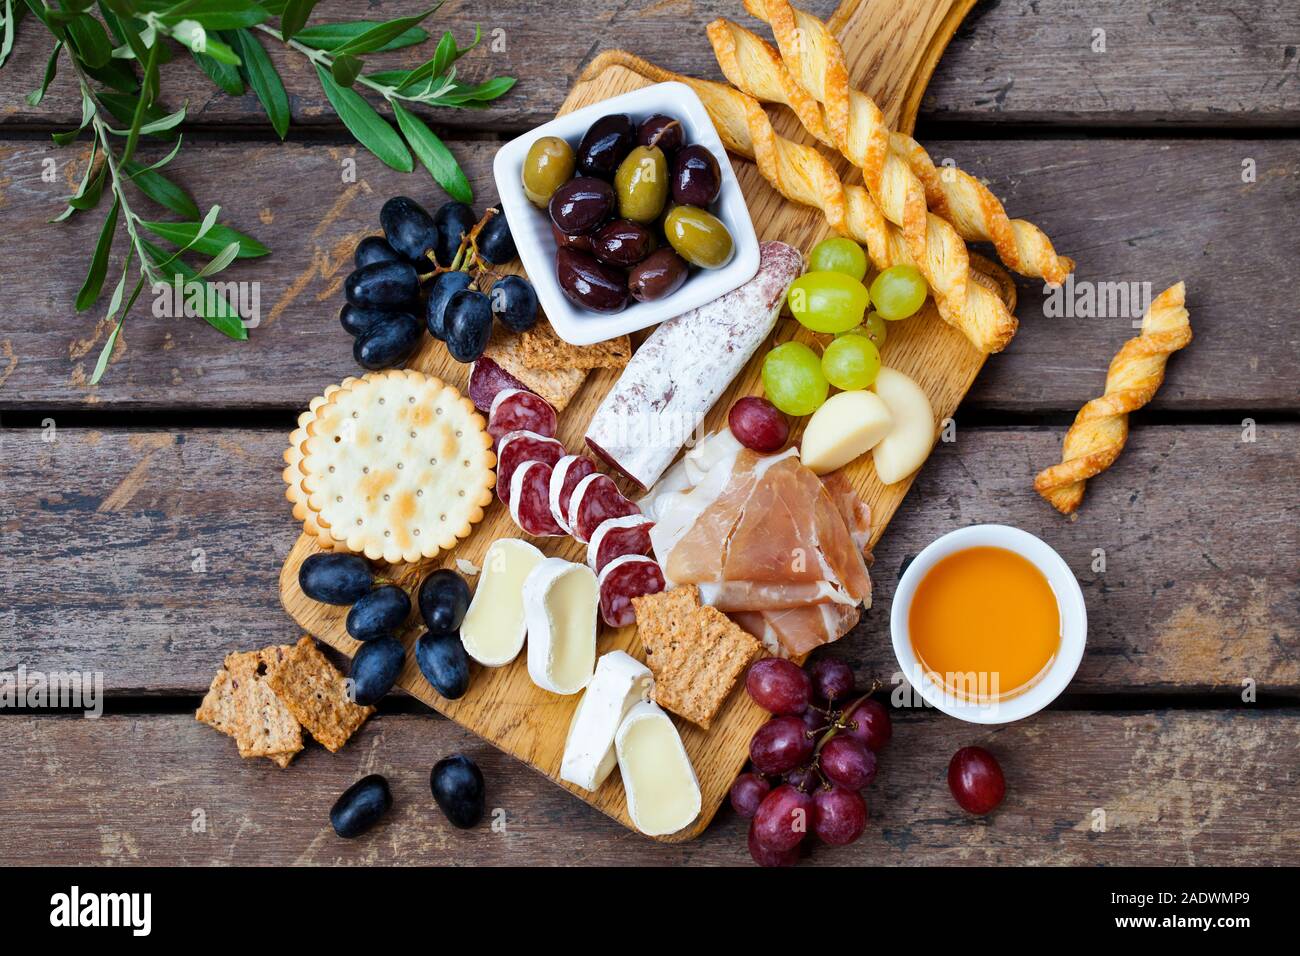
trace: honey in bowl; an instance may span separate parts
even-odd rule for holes
[[[949,693],[968,702],[989,703],[1008,699],[1032,687],[1050,667],[1060,649],[1061,620],[1057,599],[1047,579],[1031,561],[1008,549],[987,546],[964,549],[939,560],[924,576],[915,590],[909,613],[909,630],[912,646],[922,668]]]

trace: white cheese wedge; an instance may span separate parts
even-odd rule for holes
[[[480,580],[461,627],[460,635],[467,654],[478,663],[490,667],[500,667],[513,661],[524,646],[526,631],[523,595],[524,583],[528,576],[545,558],[542,552],[526,541],[512,538],[503,538],[494,541],[485,554]]]
[[[817,474],[822,475],[842,467],[871,449],[887,435],[893,425],[893,418],[885,402],[875,393],[862,390],[839,392],[825,401],[813,414],[806,427],[801,441],[800,454],[802,463]]]
[[[937,433],[932,407],[924,391],[908,376],[894,369],[882,367],[872,388],[888,408],[893,421],[890,431],[872,450],[876,473],[883,483],[892,484],[909,476],[926,460],[934,444]]]
[[[669,716],[654,703],[644,702],[633,705],[621,724],[615,738],[617,759],[627,798],[628,813],[634,824],[641,832],[651,836],[667,835],[683,829],[699,816],[702,800],[698,780],[676,728]]]
[[[623,651],[611,651],[601,656],[596,666],[595,673],[574,714],[567,737],[560,770],[561,779],[573,783],[590,791],[596,790],[609,775],[616,763],[615,736],[629,709],[647,698],[653,685],[653,675],[646,666]]]
[[[523,598],[527,635],[527,664],[530,677],[539,688],[568,696],[582,690],[592,678],[595,666],[599,590],[596,575],[587,565],[569,562],[559,558],[545,558],[530,572],[523,585]]]

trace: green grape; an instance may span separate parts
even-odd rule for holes
[[[880,356],[876,346],[863,334],[849,334],[836,339],[827,346],[822,358],[822,369],[828,382],[841,390],[857,390],[869,388],[876,380],[881,364]]]
[[[857,243],[847,238],[837,237],[824,240],[814,247],[809,256],[809,271],[830,271],[844,274],[861,281],[866,273],[867,261],[864,251]]]
[[[859,331],[872,342],[879,349],[883,348],[887,337],[887,327],[885,321],[878,312],[873,310],[867,316]]]
[[[781,411],[789,415],[797,416],[810,415],[827,399],[829,386],[822,369],[821,361],[815,352],[806,345],[792,341],[773,348],[764,359],[762,378],[766,397]]]
[[[847,330],[861,324],[869,301],[868,291],[860,281],[838,272],[816,271],[807,273],[794,281],[789,289],[788,300],[792,314],[804,326],[816,332],[833,333]]]
[[[882,318],[891,321],[901,320],[914,314],[921,308],[928,293],[928,287],[924,278],[915,267],[908,265],[897,265],[883,270],[872,283],[870,289],[870,298]]]

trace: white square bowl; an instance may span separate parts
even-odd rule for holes
[[[760,257],[758,240],[743,196],[725,149],[701,101],[691,88],[681,82],[666,82],[614,97],[557,118],[507,143],[495,154],[494,173],[498,194],[522,263],[538,295],[540,305],[559,337],[574,345],[589,345],[648,327],[690,311],[743,285],[757,274]],[[658,301],[631,303],[615,315],[592,312],[573,304],[560,289],[555,269],[556,246],[548,213],[534,206],[524,195],[520,176],[530,145],[543,136],[557,136],[576,148],[591,123],[611,113],[628,113],[636,124],[656,112],[675,117],[683,124],[686,143],[706,146],[717,159],[722,179],[719,197],[711,209],[725,225],[733,238],[734,254],[728,265],[716,270],[694,269],[680,290]]]

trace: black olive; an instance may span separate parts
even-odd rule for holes
[[[488,210],[495,213],[485,224],[476,239],[476,247],[480,256],[490,264],[499,265],[515,260],[517,253],[516,246],[511,233],[509,224],[501,207],[497,205]]]
[[[367,369],[376,370],[394,367],[406,361],[421,343],[423,330],[421,323],[409,313],[397,312],[376,322],[363,334],[356,339],[353,350],[356,363]]]
[[[402,307],[419,298],[419,278],[415,268],[408,262],[392,261],[371,263],[352,272],[345,281],[345,293],[347,301],[360,307],[393,309]]]
[[[459,828],[466,829],[474,827],[483,817],[485,808],[485,785],[482,773],[473,760],[461,754],[457,754],[439,761],[432,769],[430,777],[431,790],[436,803],[453,825]]]
[[[567,236],[590,232],[608,219],[615,208],[615,196],[613,188],[608,182],[592,177],[578,177],[561,186],[552,196],[548,206],[548,211],[555,228]]]
[[[625,275],[619,270],[601,263],[592,255],[569,248],[558,249],[556,258],[557,280],[563,293],[575,304],[590,310],[603,313],[614,313],[622,310],[627,304],[628,292]]]
[[[470,678],[468,658],[458,632],[442,633],[425,632],[417,641],[415,647],[415,659],[421,673],[433,688],[444,698],[452,700],[462,697],[468,689]]]
[[[363,642],[394,634],[405,621],[411,610],[411,599],[401,587],[389,584],[376,588],[356,601],[347,615],[345,624],[347,632],[356,640]]]
[[[476,218],[472,209],[464,203],[453,201],[445,204],[438,209],[433,218],[436,229],[436,235],[433,247],[434,258],[440,266],[449,267],[452,263],[460,246],[463,237],[469,234],[476,223]]]
[[[611,114],[599,119],[591,125],[581,140],[576,157],[579,170],[585,175],[611,179],[619,165],[635,145],[636,131],[629,116],[625,114]]]
[[[538,301],[535,290],[529,281],[520,276],[510,275],[500,279],[492,287],[490,297],[493,315],[512,331],[517,332],[526,331],[536,325],[538,318]]]
[[[446,307],[453,294],[469,287],[473,280],[472,276],[465,272],[456,271],[437,274],[430,284],[426,308],[426,325],[431,335],[440,340],[445,340],[447,335],[447,325],[445,319]]]
[[[400,261],[402,257],[395,251],[383,237],[375,236],[367,236],[359,242],[354,252],[354,261],[357,268],[377,262]]]
[[[443,314],[446,333],[445,341],[449,352],[458,362],[467,363],[477,360],[483,353],[491,336],[492,314],[489,298],[480,291],[466,289],[453,293]]]
[[[391,809],[393,802],[387,779],[378,774],[372,774],[360,779],[346,790],[337,800],[330,811],[330,822],[337,835],[346,839],[355,838],[370,829]]]
[[[449,567],[432,571],[423,581],[418,592],[418,607],[427,627],[437,633],[450,633],[459,629],[470,604],[470,591],[463,577]]]
[[[370,567],[364,558],[358,555],[339,553],[319,553],[309,556],[299,568],[299,585],[304,594],[313,600],[334,605],[351,605],[371,590],[373,579]]]
[[[383,698],[391,689],[399,676],[405,659],[405,648],[396,637],[386,636],[364,643],[353,658],[350,672],[355,702],[361,705],[373,705]]]

